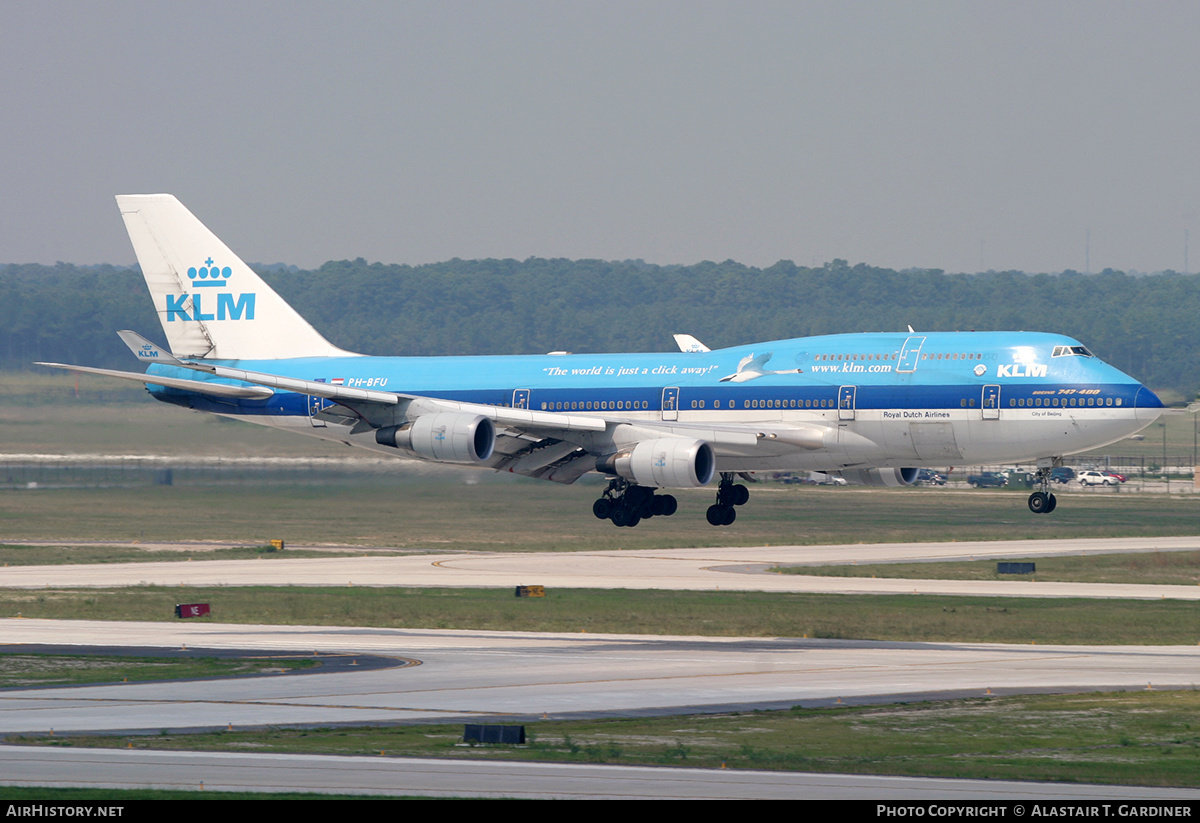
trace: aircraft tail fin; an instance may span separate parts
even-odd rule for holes
[[[118,195],[116,199],[172,353],[181,358],[244,360],[353,355],[332,345],[173,196],[168,194]]]

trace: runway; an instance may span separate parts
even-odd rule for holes
[[[1196,803],[1200,793],[1186,790],[1137,787],[782,772],[481,761],[312,755],[256,755],[244,753],[32,748],[0,745],[0,785],[123,787],[133,782],[144,788],[218,791],[329,792],[344,794],[399,795],[534,799],[755,800],[765,799],[948,802],[987,801],[1053,803],[1078,800],[1116,804],[1133,802],[1171,806]]]
[[[520,722],[542,718],[651,715],[1055,691],[1194,688],[1200,676],[1200,647],[1102,647],[849,642],[779,638],[728,638],[234,625],[214,623],[132,623],[12,619],[0,621],[0,643],[112,645],[165,648],[256,648],[397,656],[421,663],[404,668],[229,680],[0,691],[0,733],[195,729],[297,724],[449,722]],[[964,544],[716,549],[510,555],[438,555],[320,560],[218,561],[1,569],[0,586],[103,586],[144,582],[326,585],[363,575],[360,585],[507,586],[515,582],[594,587],[802,590],[820,579],[753,573],[756,566],[786,562],[820,562],[852,553],[859,562],[959,556],[1023,556],[1084,551],[1179,550],[1200,544],[1196,537],[1149,540]],[[775,789],[760,785],[747,790],[756,797],[971,797],[970,789],[918,781],[913,789],[885,779],[874,796],[867,780],[846,778],[771,775]],[[678,783],[658,772],[662,779],[651,793],[619,794],[620,776],[605,789],[585,780],[599,796],[738,796],[725,779],[710,782],[712,795],[688,790],[691,771]],[[469,766],[440,788],[393,778],[388,789],[464,795],[478,789]],[[285,785],[312,768],[307,761],[270,758],[256,762],[273,772],[253,785]],[[1191,587],[1088,586],[1089,596],[1187,596]],[[1012,596],[1059,596],[1056,583],[1001,583]],[[61,766],[73,781],[100,780],[106,766],[72,762]],[[1054,787],[1054,797],[1096,797],[1089,786]],[[904,591],[947,581],[903,581]],[[17,770],[0,769],[0,782],[18,782]],[[537,796],[551,796],[559,778],[549,778]],[[877,581],[832,578],[856,587]],[[979,588],[957,583],[952,589],[980,594]],[[332,779],[333,767],[328,790],[349,790]],[[105,765],[118,755],[94,755]],[[1199,791],[1174,796],[1200,798]]]
[[[0,692],[0,733],[224,728],[261,725],[435,721],[491,722],[497,719],[683,713],[852,702],[1012,693],[1047,690],[1190,688],[1200,679],[1200,647],[1077,647],[853,642],[783,638],[717,638],[610,635],[72,621],[0,620],[0,642],[111,645],[169,648],[244,648],[365,653],[419,660],[422,665],[363,672],[170,683],[129,684]]]

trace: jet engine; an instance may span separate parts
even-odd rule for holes
[[[601,458],[597,462],[597,469],[608,474],[615,474],[640,486],[664,488],[687,488],[707,485],[712,479],[715,469],[715,457],[711,446],[704,441],[678,438],[665,438],[639,442],[632,449]]]
[[[485,416],[447,412],[421,415],[401,425],[385,427],[375,430],[376,443],[398,449],[432,461],[454,463],[482,463],[491,457],[495,443],[495,428],[490,419]]]
[[[875,469],[864,469],[844,470],[839,473],[849,484],[856,485],[897,487],[913,485],[919,473],[919,468],[879,468]]]

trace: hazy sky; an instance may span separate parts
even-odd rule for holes
[[[1200,2],[800,2],[508,1],[170,2],[0,0],[0,262],[129,263],[134,259],[112,195],[172,192],[245,260],[311,266],[343,257],[412,264],[461,257],[641,258],[660,264],[732,259],[761,267],[787,258],[806,265],[836,258],[895,268],[1085,270],[1085,237],[1090,230],[1090,269],[1183,270],[1186,230],[1196,247],[1189,269],[1200,266]]]

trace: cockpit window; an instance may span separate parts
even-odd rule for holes
[[[1053,348],[1052,357],[1074,356],[1095,357],[1086,347],[1081,345],[1073,346],[1057,346]]]

